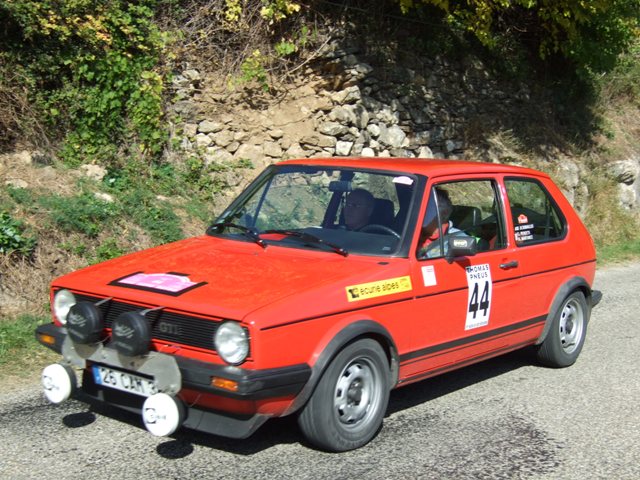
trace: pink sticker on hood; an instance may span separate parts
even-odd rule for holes
[[[141,273],[137,273],[118,280],[117,283],[123,285],[127,285],[146,288],[168,292],[177,293],[195,286],[198,283],[190,281],[188,277],[181,275],[166,273],[155,273],[149,274]]]

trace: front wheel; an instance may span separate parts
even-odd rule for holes
[[[350,450],[361,447],[370,441],[378,431],[382,423],[389,399],[389,362],[380,344],[370,339],[362,339],[347,346],[335,357],[323,374],[312,396],[298,417],[298,423],[307,440],[314,445],[324,450],[337,452]]]
[[[544,365],[557,368],[570,366],[576,361],[582,349],[585,340],[590,311],[583,293],[576,291],[567,297],[553,320],[551,327],[545,339],[538,347],[537,355],[540,362]]]

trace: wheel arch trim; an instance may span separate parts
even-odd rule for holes
[[[333,337],[324,348],[312,367],[309,379],[294,401],[283,415],[287,415],[296,411],[305,405],[313,393],[322,375],[335,356],[346,346],[361,338],[372,338],[380,343],[389,361],[389,384],[392,390],[397,384],[399,377],[399,357],[395,343],[389,331],[382,325],[372,320],[358,320],[346,326]]]
[[[591,306],[591,299],[592,291],[590,286],[586,280],[582,277],[573,277],[560,286],[555,295],[545,321],[545,324],[542,332],[534,344],[540,345],[545,339],[550,330],[553,320],[560,310],[565,299],[574,291],[580,291],[584,294],[588,310],[587,315],[587,320],[590,316]]]

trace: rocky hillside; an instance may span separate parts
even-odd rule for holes
[[[51,278],[74,269],[122,254],[202,232],[207,224],[267,164],[286,158],[328,156],[385,156],[454,158],[535,166],[552,174],[588,224],[600,246],[635,237],[640,206],[640,105],[623,95],[612,95],[606,103],[593,104],[558,95],[558,88],[540,76],[505,72],[495,60],[472,51],[439,54],[417,54],[391,41],[385,44],[365,36],[340,35],[321,37],[317,49],[302,58],[284,75],[270,78],[268,88],[259,81],[230,84],[225,73],[194,54],[176,63],[165,108],[165,122],[170,126],[171,137],[161,163],[146,164],[123,160],[114,166],[91,163],[73,168],[64,165],[50,151],[34,149],[27,140],[16,143],[16,151],[0,155],[0,211],[7,212],[0,225],[0,232],[15,250],[0,254],[0,318],[27,313],[43,314],[47,308],[47,288]],[[605,122],[606,128],[582,130],[575,125]]]
[[[207,165],[226,164],[248,159],[256,169],[283,158],[305,158],[321,156],[382,156],[465,159],[529,165],[550,172],[562,186],[567,196],[583,215],[587,214],[593,194],[589,187],[594,175],[603,176],[615,186],[615,200],[624,211],[637,212],[640,208],[640,149],[628,145],[616,151],[611,146],[581,150],[567,140],[550,91],[538,88],[535,79],[505,79],[476,57],[451,60],[442,57],[422,58],[419,64],[381,63],[367,53],[367,48],[353,43],[332,42],[325,46],[311,65],[289,83],[280,86],[276,95],[266,95],[257,89],[245,88],[231,92],[216,73],[190,67],[179,73],[172,82],[178,99],[170,108],[178,121],[175,133],[177,148],[173,153],[174,162],[189,156],[199,157]],[[224,193],[230,197],[254,172],[244,171],[225,176],[229,187]],[[638,138],[637,126],[627,125],[626,137]],[[608,149],[609,155],[597,155]]]

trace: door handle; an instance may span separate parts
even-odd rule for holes
[[[518,267],[519,264],[518,261],[514,260],[506,263],[502,263],[499,265],[501,269],[509,269]]]

